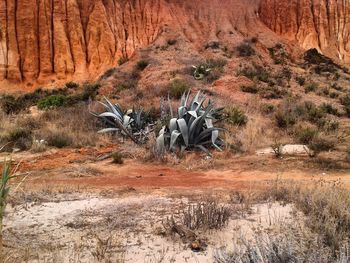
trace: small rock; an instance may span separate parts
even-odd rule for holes
[[[197,252],[204,251],[206,247],[206,244],[201,240],[197,240],[193,241],[190,245],[191,250],[195,252]]]

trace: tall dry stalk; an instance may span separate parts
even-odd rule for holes
[[[7,203],[7,199],[9,194],[10,189],[9,182],[11,179],[15,177],[16,176],[11,175],[10,166],[10,162],[5,159],[3,165],[3,169],[0,184],[0,262],[3,262],[3,254],[4,256],[3,249],[3,237],[2,232],[3,234],[3,223],[4,215]]]

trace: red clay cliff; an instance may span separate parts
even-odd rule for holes
[[[349,63],[349,1],[325,0],[300,0],[296,1],[258,0],[195,0],[189,1],[179,0],[49,0],[0,0],[0,82],[15,83],[35,82],[44,84],[57,80],[73,79],[81,80],[94,78],[110,67],[117,65],[120,57],[130,57],[139,47],[146,47],[166,31],[173,30],[180,34],[197,48],[209,41],[220,40],[235,42],[243,38],[259,34],[269,36],[274,31],[289,40],[298,42],[303,48],[315,47],[329,55]]]

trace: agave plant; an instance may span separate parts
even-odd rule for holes
[[[210,73],[211,69],[212,70],[208,64],[205,63],[198,66],[191,66],[194,68],[194,72],[193,75],[196,80],[201,80]]]
[[[135,108],[129,110],[125,113],[122,109],[120,105],[116,104],[112,104],[105,96],[104,99],[105,102],[100,102],[101,106],[102,104],[106,110],[106,111],[100,114],[92,112],[90,113],[104,121],[105,124],[110,127],[98,131],[98,133],[111,133],[109,132],[119,133],[124,136],[128,137],[136,143],[139,144],[143,143],[147,137],[147,136],[152,130],[151,125],[146,118],[146,115],[141,108],[141,110],[135,110]]]
[[[182,151],[189,149],[198,148],[209,154],[208,147],[214,147],[220,151],[223,143],[221,139],[219,139],[219,132],[221,128],[214,127],[215,116],[216,116],[224,109],[214,109],[214,105],[210,99],[205,107],[204,104],[207,100],[205,96],[199,91],[189,102],[190,92],[184,93],[181,99],[181,104],[178,108],[177,117],[172,116],[172,117],[168,125],[163,127],[159,133],[156,144],[157,153],[163,153],[168,150],[175,151],[178,147]]]

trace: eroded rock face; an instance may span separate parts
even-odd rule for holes
[[[138,1],[86,0],[0,0],[0,80],[6,79],[17,81],[40,79],[45,79],[50,76],[54,75],[58,78],[65,78],[70,75],[83,76],[90,74],[95,74],[106,66],[115,64],[117,59],[122,56],[128,56],[136,47],[146,45],[155,39],[160,30],[162,9],[158,0]]]
[[[19,83],[35,82],[44,84],[56,80],[74,79],[81,80],[94,78],[110,67],[117,65],[119,58],[131,56],[136,49],[147,46],[164,33],[171,31],[181,35],[196,47],[201,47],[209,41],[222,40],[237,42],[249,36],[259,35],[266,38],[270,37],[271,32],[266,25],[274,31],[291,40],[296,40],[305,48],[316,47],[332,57],[338,57],[349,63],[349,20],[350,13],[349,4],[350,0],[298,0],[288,1],[264,0],[101,0],[0,0],[0,81]]]
[[[331,57],[340,59],[346,63],[350,63],[350,44],[349,40],[350,36],[350,0],[291,0],[287,1],[273,0],[262,0],[259,14],[262,21],[270,28],[277,33],[289,39],[298,41],[301,46],[306,49],[315,48],[327,55]]]
[[[195,42],[217,36],[225,31],[233,31],[238,25],[246,27],[243,16],[248,20],[249,16],[254,17],[254,11],[248,12],[245,3],[257,1],[227,0],[193,1],[179,0],[175,1],[163,0],[15,0],[0,0],[0,80],[7,80],[16,82],[38,80],[44,82],[53,79],[64,79],[70,76],[79,79],[97,75],[112,65],[116,65],[119,58],[130,56],[137,48],[147,46],[159,36],[167,26],[179,31],[191,41]]]

